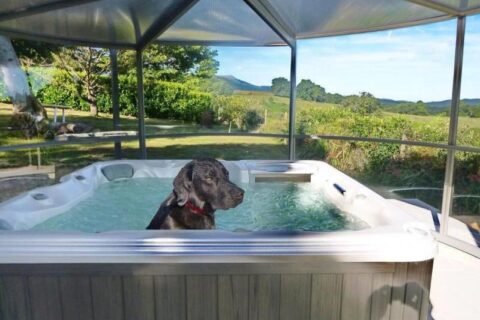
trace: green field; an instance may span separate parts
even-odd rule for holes
[[[203,155],[210,155],[225,159],[254,158],[285,158],[287,154],[285,139],[257,137],[190,137],[173,139],[149,139],[147,143],[149,156],[153,158],[190,158]],[[289,98],[274,96],[268,92],[252,92],[244,91],[235,93],[247,99],[252,108],[257,110],[262,116],[266,117],[266,122],[255,131],[261,133],[288,133],[288,120]],[[43,150],[45,154],[44,161],[52,161],[70,165],[76,164],[83,165],[89,158],[93,161],[111,158],[113,151],[110,144],[76,145],[65,147],[56,147]],[[153,119],[146,119],[146,133],[208,132],[228,132],[227,125],[216,125],[212,128],[203,128],[199,125],[175,120]],[[11,115],[11,106],[7,104],[0,104],[0,145],[11,145],[45,141],[41,138],[26,140],[21,132],[17,132],[6,129]],[[428,126],[435,122],[446,134],[448,130],[449,119],[444,116],[430,116],[402,115],[386,112],[381,112],[374,115],[381,121],[400,117],[412,122],[422,130],[429,130]],[[68,110],[66,119],[70,122],[81,122],[90,124],[97,130],[104,131],[113,130],[112,117],[108,114],[101,114],[97,117],[91,117],[88,112]],[[342,107],[332,104],[298,100],[296,104],[297,112],[296,121],[300,122],[304,113],[320,110],[337,110]],[[0,162],[0,166],[7,167],[25,164],[26,151],[17,151],[4,154]],[[343,123],[337,124],[332,122],[325,125],[314,127],[319,132],[306,132],[339,135],[345,135]],[[476,130],[480,129],[480,118],[459,117],[459,140],[465,128]],[[135,117],[121,116],[121,130],[137,130],[137,121]],[[123,143],[125,149],[124,156],[133,158],[137,156],[137,141]],[[299,154],[313,158],[321,158],[325,155],[309,152],[302,152],[303,145],[299,146]],[[399,138],[394,136],[389,136],[389,132],[380,130],[380,136],[384,138]],[[429,135],[422,135],[419,140],[429,141]],[[49,118],[53,118],[53,111],[49,109]],[[367,136],[376,136],[377,132],[371,132]],[[62,153],[62,157],[52,155]],[[164,126],[172,126],[167,130]],[[12,154],[23,155],[18,157]]]

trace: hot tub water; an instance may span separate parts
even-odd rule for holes
[[[236,208],[225,211],[217,210],[215,216],[217,229],[236,231],[241,230],[256,231],[277,230],[300,231],[321,231],[356,230],[369,227],[361,220],[342,212],[325,199],[322,190],[310,183],[274,182],[263,183],[238,183],[246,191],[244,201]],[[172,190],[172,178],[134,178],[114,181],[100,185],[95,191],[94,195],[84,200],[66,212],[49,219],[35,226],[33,230],[51,230],[97,232],[113,230],[140,230],[145,228],[156,212],[160,204]]]

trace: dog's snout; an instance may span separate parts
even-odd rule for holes
[[[232,195],[232,196],[238,199],[243,199],[243,198],[245,191],[242,189],[237,187],[233,190]]]

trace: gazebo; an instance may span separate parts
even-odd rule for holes
[[[457,19],[456,42],[448,144],[389,139],[334,136],[307,136],[308,138],[364,141],[432,147],[448,150],[443,193],[441,229],[437,239],[479,258],[479,250],[447,236],[448,220],[452,209],[454,178],[455,152],[462,151],[480,153],[479,147],[457,145],[457,137],[466,17],[480,12],[480,0],[455,1],[451,0],[301,0],[294,1],[278,0],[45,0],[8,0],[0,2],[0,34],[8,37],[28,39],[70,45],[110,48],[112,75],[112,94],[114,127],[119,128],[119,109],[116,49],[136,50],[138,110],[138,137],[141,159],[147,158],[144,110],[142,52],[150,43],[219,46],[288,46],[291,52],[290,70],[289,123],[288,135],[272,134],[267,136],[288,138],[289,160],[295,160],[295,139],[307,137],[295,133],[295,118],[297,51],[297,40],[345,35],[413,26],[452,19]],[[0,146],[0,151],[7,151],[56,145],[69,142],[52,142],[7,146]],[[88,141],[113,141],[117,143],[131,138],[114,137],[110,138],[93,138]],[[152,135],[158,137],[167,135]]]

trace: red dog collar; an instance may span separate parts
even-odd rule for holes
[[[185,207],[186,207],[192,212],[195,214],[200,215],[205,215],[205,210],[196,206],[189,201],[185,203]]]

